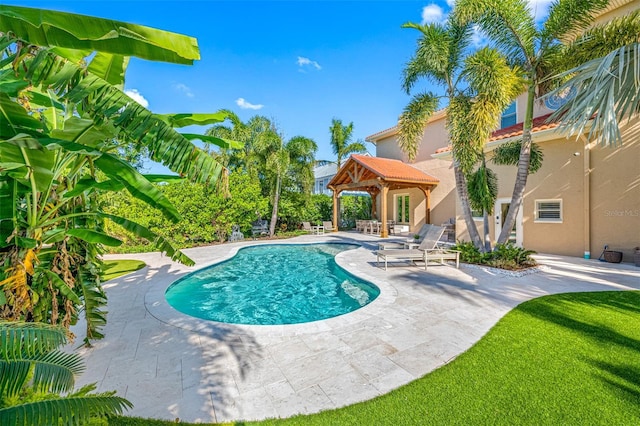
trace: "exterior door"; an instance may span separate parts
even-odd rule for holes
[[[408,194],[399,194],[395,196],[395,211],[394,218],[396,223],[409,224],[410,218],[410,198]]]
[[[510,198],[501,198],[496,201],[494,210],[495,230],[494,237],[494,241],[497,240],[502,230],[509,208],[511,200]],[[508,240],[518,246],[522,247],[523,238],[522,231],[523,216],[521,207],[517,214],[515,223]]]

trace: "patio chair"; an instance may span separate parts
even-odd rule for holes
[[[393,249],[414,248],[424,241],[425,237],[433,225],[429,224],[423,224],[419,231],[414,235],[419,235],[419,239],[412,238],[404,240],[398,241],[399,240],[380,242],[378,244],[378,249],[384,250],[385,249]]]
[[[310,222],[304,222],[303,220],[302,225],[303,230],[309,233],[314,233],[316,232],[312,226]]]
[[[331,232],[336,231],[338,230],[334,229],[331,221],[323,221],[323,227],[325,232]]]
[[[442,265],[445,260],[455,260],[456,264],[456,268],[459,268],[459,251],[440,248],[438,248],[438,243],[446,228],[432,225],[423,241],[417,248],[399,249],[384,249],[376,251],[377,259],[376,265],[379,266],[381,257],[384,261],[385,269],[386,272],[388,260],[410,261],[414,263],[417,261],[425,261],[425,269],[426,271],[430,260],[439,260]]]
[[[232,232],[229,238],[229,242],[233,242],[240,241],[244,240],[244,236],[242,232],[240,231],[240,227],[237,225],[233,225],[232,228]]]
[[[254,239],[259,236],[267,235],[269,233],[268,224],[267,220],[256,220],[256,221],[252,223],[252,236]]]

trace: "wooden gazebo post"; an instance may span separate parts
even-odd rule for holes
[[[387,213],[387,206],[388,186],[385,182],[381,182],[381,210],[380,214],[381,218],[381,225],[380,238],[388,238]]]
[[[337,232],[338,230],[339,217],[338,198],[339,194],[338,190],[334,187],[332,187],[333,193],[333,228],[334,232]]]
[[[430,224],[431,222],[430,217],[431,207],[431,203],[430,196],[431,188],[432,187],[429,186],[425,187],[421,187],[419,188],[423,191],[425,198],[425,224]]]

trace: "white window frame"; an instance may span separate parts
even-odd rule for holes
[[[534,204],[535,208],[534,213],[534,223],[563,223],[563,199],[536,199]],[[559,203],[558,213],[559,211],[559,218],[539,218],[540,208],[541,203]],[[556,211],[555,209],[551,210],[547,209],[542,211]]]
[[[403,193],[399,194],[394,194],[394,209],[393,219],[399,224],[410,224],[411,220],[411,199],[410,194],[406,193]],[[407,222],[402,222],[397,220],[398,218],[398,198],[399,198],[402,197],[403,199],[403,205],[402,203],[403,208],[403,210],[405,205],[404,201],[404,197],[408,197],[409,201],[408,220]],[[403,213],[403,218],[405,216]],[[404,211],[402,212],[405,213]]]

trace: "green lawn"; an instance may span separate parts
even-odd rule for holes
[[[246,424],[271,425],[441,425],[445,424],[468,425],[595,425],[640,425],[640,292],[597,292],[564,294],[544,297],[524,303],[505,316],[480,342],[449,364],[395,391],[372,400],[347,407],[314,415]],[[109,425],[168,425],[172,422],[157,423],[142,419],[118,418],[110,420]]]
[[[102,269],[104,274],[103,277],[103,281],[107,281],[138,270],[144,267],[145,263],[141,261],[133,260],[107,260],[103,261],[103,265]]]

